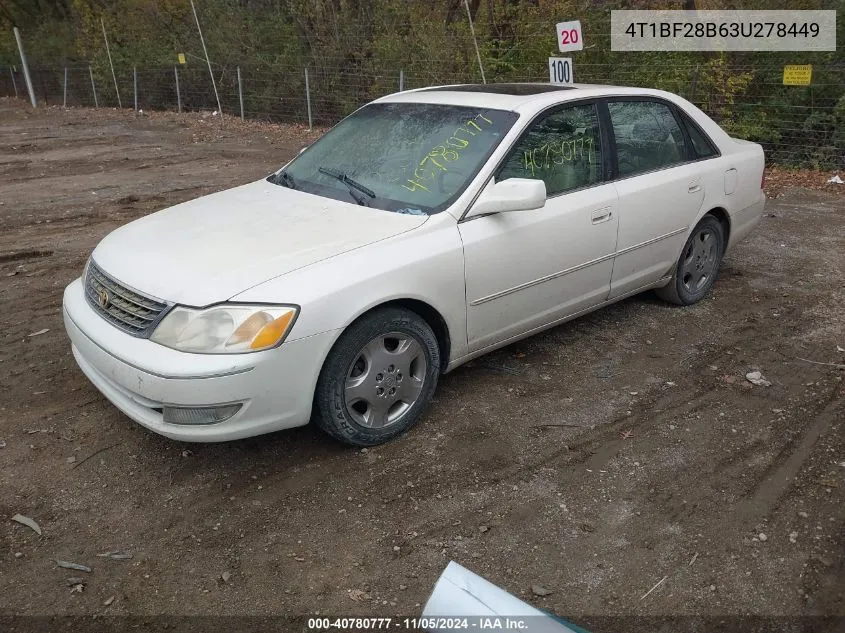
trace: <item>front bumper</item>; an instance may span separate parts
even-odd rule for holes
[[[314,390],[321,366],[338,333],[331,331],[283,343],[279,348],[250,354],[212,355],[184,353],[126,334],[103,319],[90,307],[85,298],[81,279],[77,279],[66,288],[63,301],[63,316],[75,359],[85,375],[115,406],[136,422],[155,432],[176,440],[200,442],[228,441],[306,424],[310,417]],[[186,425],[165,423],[161,410],[165,405],[187,407],[208,407],[242,402],[240,410],[232,417],[220,423],[204,425]]]

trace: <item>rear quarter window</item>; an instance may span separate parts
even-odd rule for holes
[[[696,123],[686,114],[682,112],[681,116],[688,131],[694,153],[697,159],[702,159],[717,156],[719,153],[712,141],[708,138]]]

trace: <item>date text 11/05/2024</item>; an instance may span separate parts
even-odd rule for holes
[[[430,631],[470,631],[474,630],[485,631],[529,631],[528,617],[500,616],[460,617],[423,617],[321,617],[309,618],[307,622],[307,631],[347,631],[396,630],[425,632]]]

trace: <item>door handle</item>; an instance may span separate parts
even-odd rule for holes
[[[611,220],[613,216],[611,207],[606,207],[606,208],[595,210],[591,212],[591,218],[592,224],[599,224]]]
[[[701,186],[699,181],[695,181],[688,184],[688,192],[691,193],[695,193],[701,190]]]

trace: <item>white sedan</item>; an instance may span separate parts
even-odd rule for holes
[[[695,106],[674,94],[648,89],[583,85],[569,88],[540,84],[494,84],[427,88],[390,95],[362,107],[268,178],[178,205],[137,220],[108,234],[97,246],[82,276],[65,289],[63,315],[77,363],[94,385],[126,415],[155,432],[185,441],[224,441],[314,423],[331,436],[353,445],[374,445],[400,434],[420,419],[435,390],[439,376],[480,355],[649,288],[671,303],[694,304],[711,290],[724,253],[750,232],[762,216],[764,155],[760,145],[732,138]]]

